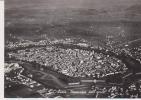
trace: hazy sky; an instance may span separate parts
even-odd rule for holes
[[[84,8],[82,7],[87,8],[98,8],[96,9],[103,7],[107,7],[117,5],[122,5],[129,6],[131,5],[140,3],[141,5],[141,0],[48,0],[48,3],[51,8],[62,8],[66,7],[77,8]]]
[[[6,0],[6,7],[12,6],[13,7],[17,7],[15,6],[21,7],[27,5],[31,6],[30,5],[30,4],[34,5],[35,4],[40,7],[43,5],[50,9],[54,9],[67,8],[92,8],[97,9],[113,6],[128,6],[136,4],[141,4],[141,0]]]
[[[12,13],[5,13],[9,15],[6,16],[11,18],[10,19],[14,18],[17,20],[15,16],[19,14],[19,15],[23,17],[19,17],[20,20],[26,19],[26,21],[28,17],[30,21],[30,17],[29,15],[33,16],[33,18],[39,18],[44,16],[44,20],[46,19],[51,22],[56,20],[56,24],[59,20],[61,22],[65,20],[66,19],[70,18],[74,20],[79,20],[81,15],[81,19],[85,20],[86,19],[92,19],[99,20],[97,19],[103,20],[101,19],[108,20],[106,19],[112,20],[113,17],[113,20],[129,17],[130,17],[131,14],[131,17],[130,19],[132,19],[134,15],[134,19],[140,19],[141,21],[141,12],[140,14],[141,9],[140,9],[136,12],[135,11],[135,10],[139,9],[141,4],[141,0],[6,0],[6,7],[5,5],[6,10],[9,9],[14,9]],[[129,8],[136,4],[140,4],[135,9],[134,11],[129,11],[126,9]],[[87,9],[95,9],[100,12],[97,14],[96,15],[94,11],[92,12],[89,10]],[[75,11],[71,10],[67,9],[68,8],[75,8]],[[104,10],[108,12],[107,13],[103,13],[99,11],[104,11]],[[132,14],[131,13],[137,13],[132,16]],[[77,8],[82,8],[81,10]],[[84,11],[83,13],[80,11]],[[54,10],[49,10],[52,9]],[[14,14],[16,15],[11,15]],[[134,7],[133,8],[134,10]],[[37,22],[37,19],[36,20]]]

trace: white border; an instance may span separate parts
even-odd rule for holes
[[[4,97],[4,1],[2,0],[0,0],[0,100],[2,100]]]

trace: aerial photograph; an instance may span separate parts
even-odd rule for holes
[[[5,28],[4,59],[4,98],[141,98],[141,0],[5,0],[5,23],[4,30]]]

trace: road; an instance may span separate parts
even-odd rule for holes
[[[141,38],[137,39],[123,43],[120,44],[115,46],[114,48],[117,48],[127,44],[129,45],[136,42],[141,41]]]

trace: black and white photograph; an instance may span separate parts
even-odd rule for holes
[[[107,98],[141,98],[141,0],[5,0],[4,15],[4,79],[4,98]]]

